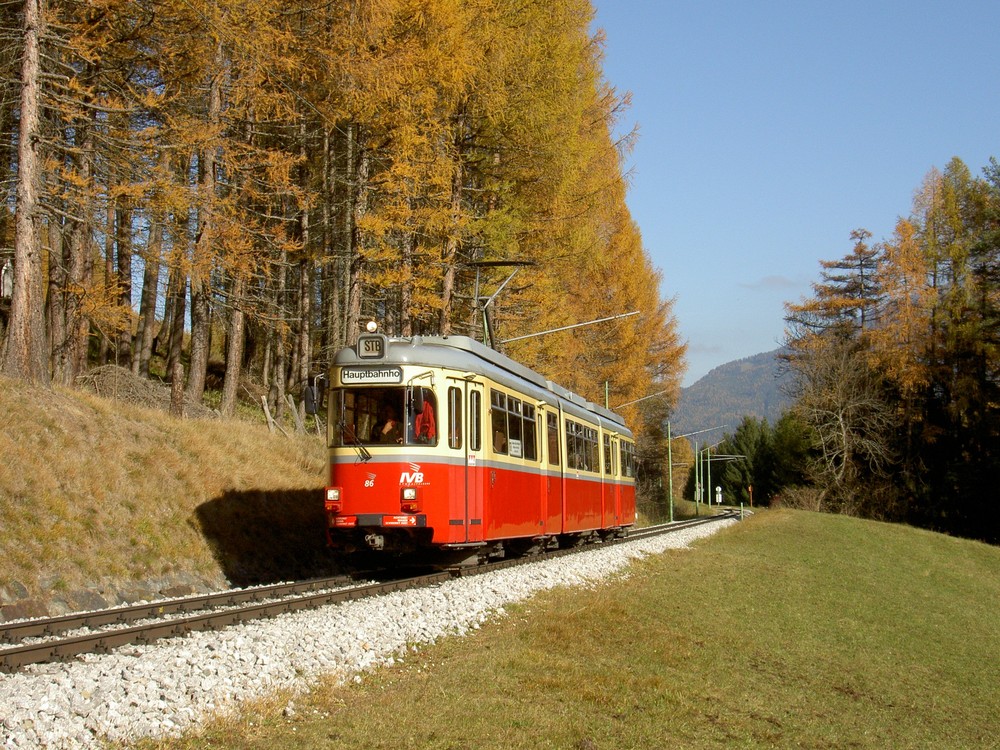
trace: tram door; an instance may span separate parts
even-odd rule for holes
[[[604,460],[605,513],[604,527],[620,525],[621,505],[621,484],[619,480],[620,469],[617,458],[620,450],[618,437],[605,433]]]
[[[560,441],[559,413],[546,409],[541,412],[543,423],[545,451],[543,463],[543,479],[544,485],[542,514],[544,521],[544,533],[549,534],[563,533],[563,480]]]
[[[483,460],[483,437],[486,432],[483,422],[484,413],[482,384],[466,381],[467,418],[464,425],[465,467],[465,522],[467,542],[479,542],[484,540],[483,506],[486,469]]]

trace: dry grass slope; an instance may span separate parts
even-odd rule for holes
[[[312,572],[327,563],[322,536],[322,488],[325,464],[323,442],[316,436],[271,435],[263,424],[212,417],[175,419],[163,411],[139,405],[144,400],[124,380],[105,396],[65,389],[46,390],[0,377],[0,605],[27,596],[44,599],[64,591],[97,586],[121,590],[132,582],[198,580],[208,585],[243,584]]]

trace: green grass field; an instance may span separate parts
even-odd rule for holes
[[[180,741],[142,746],[164,748],[544,748],[779,747],[836,748],[1000,748],[1000,549],[908,528],[803,512],[764,512],[687,550],[671,552],[636,565],[631,576],[590,590],[562,589],[538,597],[469,637],[448,639],[347,687],[320,685],[311,695],[296,697],[293,716],[281,714],[289,696],[273,696]]]

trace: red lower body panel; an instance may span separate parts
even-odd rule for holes
[[[339,535],[357,536],[385,529],[396,539],[405,536],[416,544],[454,545],[597,531],[631,525],[635,517],[635,491],[632,483],[605,481],[600,477],[573,476],[529,470],[518,464],[446,461],[437,456],[407,455],[408,461],[386,460],[356,461],[352,455],[349,460],[333,459],[330,469],[331,487],[339,489],[338,501],[327,500],[328,529],[332,540]]]

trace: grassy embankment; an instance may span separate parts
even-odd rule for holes
[[[510,616],[468,637],[447,639],[412,656],[408,662],[367,676],[360,684],[321,686],[308,697],[295,698],[295,715],[281,715],[289,696],[275,696],[186,739],[152,746],[168,748],[567,748],[741,747],[980,748],[1000,746],[1000,549],[903,527],[793,511],[764,512],[685,551],[675,551],[639,564],[628,579],[586,590],[556,590],[512,609]]]
[[[8,603],[18,593],[41,599],[98,583],[115,589],[130,581],[192,577],[217,585],[227,578],[239,583],[312,572],[324,559],[321,489],[326,465],[321,438],[269,433],[262,420],[175,419],[162,411],[138,407],[78,391],[39,389],[0,377],[0,589],[6,589]]]

